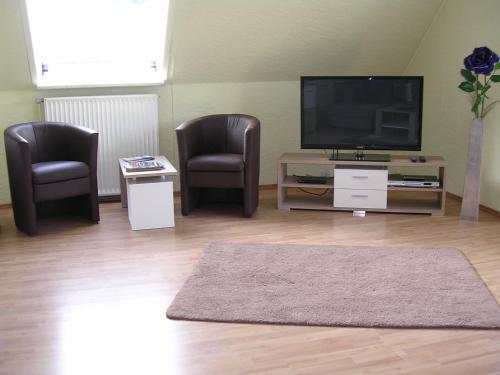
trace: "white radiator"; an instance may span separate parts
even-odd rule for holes
[[[158,95],[114,95],[112,96],[95,96],[44,98],[44,106],[45,120],[63,122],[85,126],[99,132],[98,161],[98,185],[99,195],[103,196],[120,194],[120,188],[118,166],[118,158],[142,155],[158,155],[159,146]]]

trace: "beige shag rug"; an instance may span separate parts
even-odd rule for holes
[[[364,327],[500,328],[500,306],[461,251],[451,248],[328,246],[277,244],[214,243],[207,248],[195,269],[175,298],[167,312],[168,318],[204,321]]]

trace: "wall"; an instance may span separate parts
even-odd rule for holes
[[[297,80],[300,75],[325,75],[400,74],[407,64],[443,0],[208,0],[177,0],[175,8],[172,50],[174,83],[288,81]]]
[[[458,195],[462,195],[468,137],[468,129],[472,115],[465,93],[456,88],[461,81],[460,70],[463,66],[463,58],[471,53],[473,48],[486,45],[500,54],[500,24],[497,19],[500,12],[500,1],[496,0],[471,1],[467,0],[447,0],[443,5],[404,73],[425,76],[424,101],[424,119],[423,153],[442,155],[448,160],[448,191]],[[481,194],[481,203],[496,210],[500,210],[500,135],[500,105],[486,117],[483,151]],[[489,92],[490,98],[500,100],[500,84],[498,83]]]
[[[177,149],[174,130],[176,126],[186,120],[209,113],[246,113],[254,115],[261,120],[262,125],[261,184],[275,183],[275,175],[276,161],[280,154],[289,151],[299,151],[299,82],[285,82],[256,82],[185,84],[170,85],[160,88],[131,88],[72,90],[57,90],[57,96],[114,94],[119,93],[131,94],[138,93],[156,93],[160,95],[160,150],[177,166]],[[8,125],[28,121],[38,120],[43,109],[34,102],[37,97],[43,97],[47,93],[34,90],[0,91],[0,128],[2,132]],[[6,203],[10,200],[4,151],[4,147],[0,147],[0,204]],[[172,114],[172,104],[174,109]]]
[[[107,95],[118,94],[131,94],[154,93],[159,95],[160,143],[160,151],[171,158],[173,152],[170,147],[171,131],[171,86],[165,86],[160,88],[120,88],[98,89],[59,90],[53,91],[40,91],[32,89],[20,90],[0,90],[0,163],[0,204],[10,203],[10,194],[9,190],[7,169],[5,157],[5,149],[3,145],[3,131],[10,125],[24,122],[37,121],[43,118],[43,109],[41,105],[36,104],[35,99],[47,96]]]
[[[177,154],[174,128],[184,120],[215,112],[246,113],[257,116],[262,122],[261,184],[275,183],[276,160],[281,153],[299,150],[299,76],[307,74],[343,75],[401,74],[432,19],[442,0],[421,0],[417,2],[393,0],[361,0],[354,2],[350,0],[258,0],[247,2],[228,0],[181,0],[173,2],[172,45],[169,70],[170,84],[160,87],[54,90],[37,91],[31,83],[21,9],[21,0],[1,0],[0,5],[0,120],[1,143],[3,143],[3,130],[12,124],[40,119],[40,109],[34,99],[49,96],[63,96],[154,93],[160,95],[160,151],[176,164]],[[0,144],[0,205],[10,201],[4,147]]]
[[[299,131],[300,127],[300,118],[299,105],[300,101],[299,82],[286,81],[284,82],[215,83],[195,84],[175,84],[173,94],[174,124],[209,113],[242,113],[254,115],[261,121],[261,184],[269,184],[276,183],[276,162],[281,153],[298,151],[300,147]],[[172,147],[176,147],[175,141]]]

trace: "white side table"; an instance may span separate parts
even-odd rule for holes
[[[168,160],[163,156],[156,156],[155,160],[163,164],[165,168],[157,171],[131,172],[126,172],[124,158],[119,158],[120,174],[120,182],[122,207],[128,207],[128,215],[132,230],[152,229],[156,228],[175,227],[174,217],[173,188],[172,176],[177,175],[177,171]]]

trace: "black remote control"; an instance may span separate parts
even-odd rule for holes
[[[426,161],[426,157],[424,156],[419,156],[418,160],[420,161],[418,162],[425,163]]]

